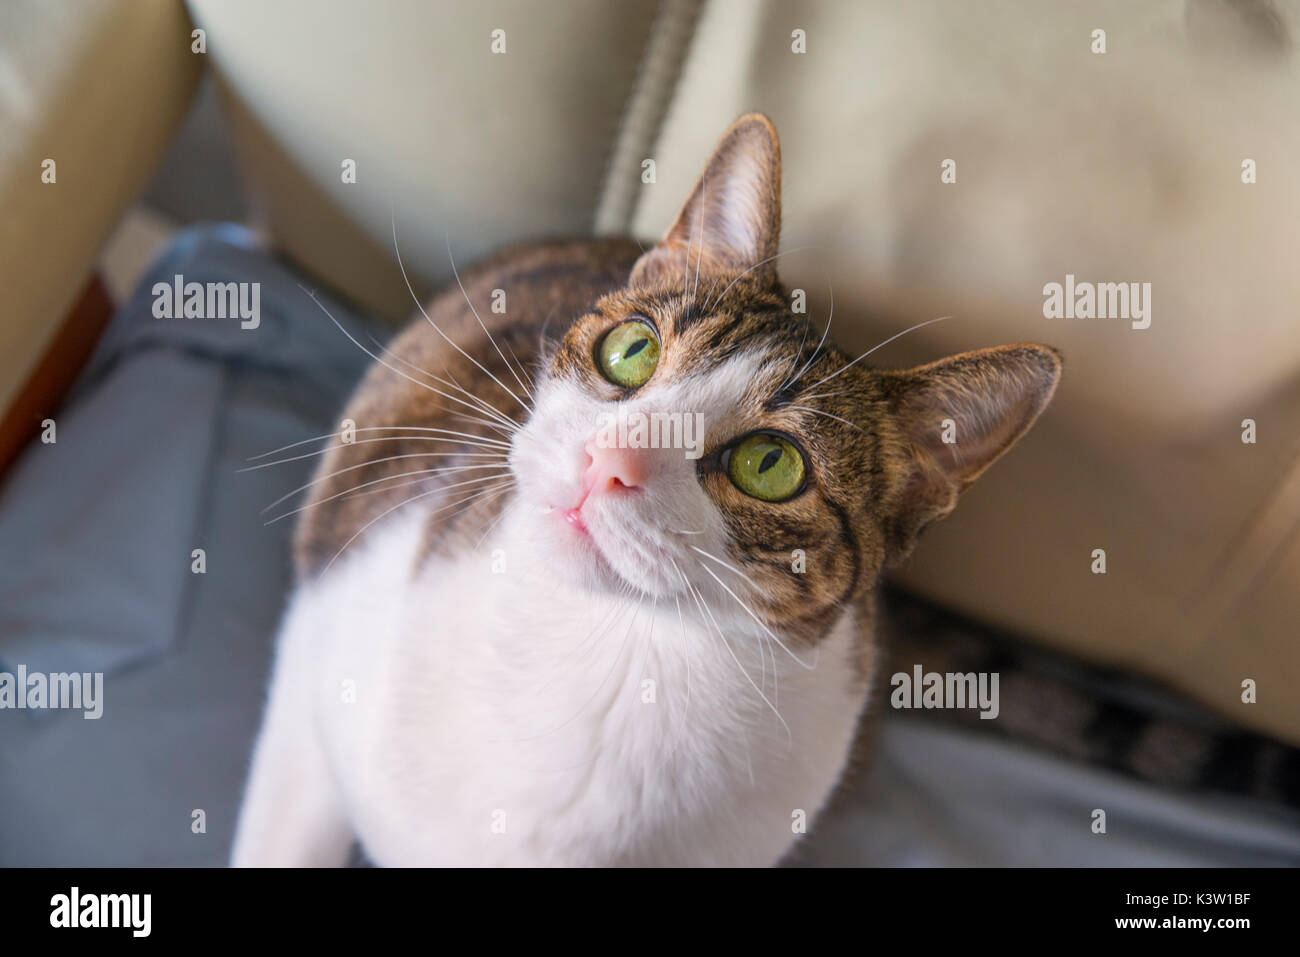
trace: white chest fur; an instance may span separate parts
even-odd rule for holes
[[[284,624],[271,706],[253,775],[276,760],[276,722],[290,726],[294,707],[311,719],[298,748],[322,745],[324,781],[314,781],[299,761],[300,785],[336,789],[338,811],[375,861],[385,865],[772,864],[794,843],[801,819],[811,822],[842,770],[866,692],[853,676],[854,622],[847,615],[815,650],[784,651],[737,608],[711,607],[715,628],[688,603],[595,597],[546,574],[546,557],[514,542],[494,555],[500,536],[468,556],[429,562],[413,578],[411,570],[420,540],[420,514],[413,510],[387,523],[318,581],[300,587]],[[268,863],[278,855],[325,861],[337,856],[274,837],[276,811],[246,806],[235,862]],[[274,801],[269,785],[264,799],[252,781],[249,805]],[[313,801],[300,795],[278,803],[294,808]]]

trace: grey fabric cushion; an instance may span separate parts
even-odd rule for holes
[[[928,715],[897,713],[884,716],[874,756],[861,781],[819,824],[791,862],[805,866],[889,865],[894,866],[1103,866],[1122,867],[1207,866],[1300,866],[1300,831],[1295,814],[1251,800],[1204,793],[1195,795],[1150,785],[1118,773],[931,719]],[[1106,833],[1093,833],[1093,809],[1105,810]]]
[[[266,526],[262,508],[306,481],[314,458],[241,474],[250,457],[333,430],[333,418],[369,360],[299,288],[297,276],[251,246],[248,235],[232,227],[198,227],[183,234],[118,314],[57,420],[57,444],[32,443],[0,491],[0,671],[104,671],[104,716],[94,721],[72,711],[0,711],[0,864],[221,864],[226,859],[237,803],[261,709],[273,636],[290,580],[290,519]],[[237,320],[154,319],[152,285],[180,273],[187,281],[260,282],[259,328],[243,330]],[[323,295],[322,303],[363,344],[379,331]],[[206,551],[206,574],[190,572],[195,547]],[[207,833],[192,833],[192,811],[205,810]]]

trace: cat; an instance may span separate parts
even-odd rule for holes
[[[725,132],[672,226],[651,250],[623,240],[545,242],[506,250],[466,272],[378,356],[343,414],[352,432],[329,444],[303,507],[295,541],[297,584],[280,631],[269,697],[231,855],[235,865],[344,865],[355,841],[375,865],[773,865],[814,819],[843,772],[876,665],[873,592],[883,571],[905,558],[923,527],[951,512],[960,493],[1026,432],[1050,400],[1062,371],[1058,353],[1031,343],[969,352],[909,370],[872,370],[841,352],[795,315],[777,276],[781,176],[778,135],[767,117],[750,113]],[[597,440],[598,422],[617,410],[623,416],[700,415],[704,452]]]

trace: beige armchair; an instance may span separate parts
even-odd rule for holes
[[[819,328],[834,302],[834,332],[846,348],[864,350],[922,320],[951,315],[875,353],[881,365],[901,365],[968,348],[1035,339],[1063,349],[1067,370],[1057,400],[1031,436],[972,491],[964,507],[929,534],[901,579],[910,588],[978,618],[1087,658],[1160,677],[1236,722],[1300,744],[1300,273],[1295,264],[1300,195],[1293,159],[1300,151],[1300,4],[1162,0],[1043,6],[1026,2],[888,4],[567,0],[561,17],[552,4],[194,0],[187,4],[115,0],[67,8],[23,0],[0,9],[0,44],[16,44],[16,66],[0,79],[0,289],[0,401],[10,405],[57,330],[115,220],[150,176],[202,68],[217,74],[247,184],[277,249],[344,297],[397,322],[413,305],[394,263],[393,232],[426,291],[450,276],[448,245],[459,264],[506,242],[547,234],[660,233],[721,128],[748,109],[768,112],[782,133],[785,165],[785,282],[807,290]],[[1045,285],[1149,282],[1150,327],[1124,319],[1045,317]],[[34,190],[45,157],[57,159],[58,185]],[[1242,703],[1244,680],[1258,682],[1258,703]],[[192,53],[192,28],[202,29],[207,52]],[[42,44],[16,43],[39,22]],[[356,161],[356,182],[341,177],[344,160]]]

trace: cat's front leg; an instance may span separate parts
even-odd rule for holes
[[[269,699],[254,754],[237,826],[231,862],[235,867],[343,866],[348,860],[353,838],[342,811],[337,787],[329,768],[317,727],[312,720],[311,663],[306,654],[310,633],[301,623],[295,629],[295,616],[291,613],[282,632]]]

